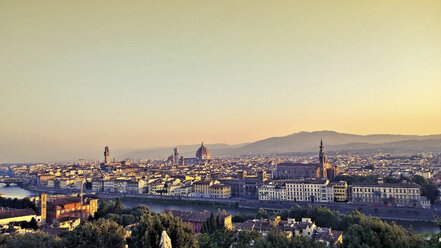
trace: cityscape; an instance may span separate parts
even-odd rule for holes
[[[343,214],[348,214],[355,210],[367,215],[385,219],[400,220],[431,223],[440,212],[441,153],[393,154],[382,153],[368,154],[327,155],[324,141],[318,142],[316,155],[293,156],[288,154],[222,157],[212,156],[208,145],[201,144],[193,157],[182,157],[178,146],[173,149],[170,156],[161,160],[110,160],[111,148],[105,145],[102,161],[74,161],[70,163],[41,163],[22,165],[3,165],[1,169],[3,189],[22,187],[30,193],[28,199],[36,210],[7,208],[2,211],[3,233],[25,233],[30,232],[19,223],[37,221],[39,229],[46,233],[59,234],[67,230],[73,230],[97,214],[99,201],[119,201],[126,205],[137,204],[149,206],[152,201],[168,203],[178,209],[160,208],[160,213],[169,213],[191,226],[191,233],[197,237],[207,231],[201,226],[210,219],[210,212],[205,209],[201,211],[189,210],[180,206],[198,204],[203,207],[207,204],[221,209],[227,207],[228,211],[218,212],[222,226],[228,230],[240,232],[255,231],[264,237],[275,227],[290,236],[306,237],[313,242],[319,242],[329,247],[343,246],[344,231],[324,226],[318,226],[313,216],[282,219],[279,213],[288,209],[325,207]],[[238,209],[246,209],[250,213],[255,209],[265,213],[269,217],[243,216]],[[271,216],[266,209],[271,209],[275,215]]]
[[[0,5],[0,248],[75,248],[86,247],[109,248],[279,248],[441,248],[441,4],[439,0],[331,1],[163,1],[65,1],[61,0],[4,1]]]

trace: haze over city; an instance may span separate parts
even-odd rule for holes
[[[201,1],[92,1],[0,1],[0,162],[48,161],[80,158],[102,153],[102,147],[107,144],[117,151],[155,147],[205,143],[241,144],[302,131],[332,130],[357,134],[409,134],[424,135],[441,134],[441,1],[328,1],[312,2],[224,1],[220,3]]]

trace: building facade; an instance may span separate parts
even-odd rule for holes
[[[98,199],[85,198],[82,203],[80,198],[76,197],[60,197],[51,202],[48,202],[47,217],[50,222],[68,217],[75,218],[82,218],[83,221],[88,221],[89,216],[93,216],[96,212],[98,208]]]
[[[347,193],[348,189],[348,185],[347,182],[343,181],[339,181],[341,182],[333,182],[332,184],[334,192],[334,197],[336,202],[344,202],[348,201],[348,197]]]
[[[332,185],[329,184],[329,180],[325,179],[319,179],[315,180],[292,181],[286,182],[286,199],[289,201],[319,202],[334,202],[334,194],[333,190]]]
[[[211,198],[230,198],[231,196],[231,186],[222,184],[215,184],[209,187],[210,195]]]
[[[195,196],[209,196],[210,194],[210,186],[214,185],[212,181],[204,180],[200,180],[202,181],[198,181],[194,182],[193,187],[193,192]]]
[[[289,201],[312,202],[334,202],[334,193],[333,188],[329,181],[324,179],[318,179],[316,180],[292,180],[275,182],[259,187],[259,200],[266,201]]]
[[[286,200],[286,189],[284,184],[280,185],[270,184],[266,185],[264,185],[258,188],[258,196],[259,200],[264,201],[282,201]]]
[[[419,186],[415,184],[406,183],[396,184],[384,184],[381,183],[377,184],[356,184],[352,185],[352,201],[358,203],[366,203],[387,204],[407,206],[419,206],[421,201],[421,190]]]

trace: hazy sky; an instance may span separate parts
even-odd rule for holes
[[[105,144],[114,149],[128,149],[204,142],[236,144],[300,131],[327,130],[362,134],[381,133],[420,134],[441,133],[441,0],[317,1],[202,0],[115,1],[63,1],[59,0],[45,1],[0,0],[0,162],[71,159],[87,156],[92,153],[100,158]]]

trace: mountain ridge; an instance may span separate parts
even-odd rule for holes
[[[271,154],[277,153],[308,152],[315,152],[318,148],[320,140],[323,140],[325,146],[327,151],[345,151],[364,152],[362,151],[406,152],[441,151],[441,134],[425,135],[375,134],[363,135],[335,132],[337,131],[324,130],[311,132],[303,131],[290,134],[285,136],[271,137],[253,142],[234,145],[230,145],[221,143],[215,144],[205,144],[213,156],[244,155]],[[173,147],[162,147],[164,148],[144,149],[134,151],[124,154],[124,156],[137,159],[142,158],[167,158],[173,151]],[[180,148],[182,155],[186,157],[193,157],[200,144],[192,144],[194,145],[174,146]]]

